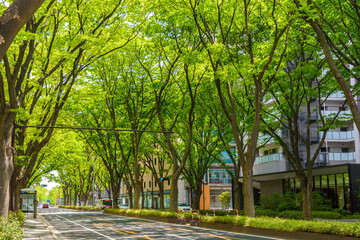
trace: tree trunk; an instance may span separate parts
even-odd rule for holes
[[[242,192],[243,190],[244,204],[244,215],[250,217],[255,217],[254,197],[253,188],[253,170],[251,166],[251,164],[247,163],[250,161],[246,161],[245,167],[244,165],[242,169],[243,171],[243,187]],[[234,184],[235,187],[238,184]]]
[[[21,193],[21,189],[25,188],[25,184],[21,183],[23,182],[19,182],[15,185],[14,194],[14,209],[16,213],[21,209],[20,203],[21,197],[20,199]]]
[[[302,214],[303,218],[307,220],[313,220],[311,207],[312,195],[312,178],[310,179],[306,177],[302,177],[302,179],[300,179],[300,184],[302,195]]]
[[[114,189],[113,192],[113,199],[112,208],[117,209],[118,207],[118,203],[117,205],[119,196],[119,191],[118,189]]]
[[[194,191],[195,193],[193,200],[193,206],[192,206],[194,210],[200,210],[200,201],[202,192],[201,188],[201,184],[200,186],[197,186]]]
[[[178,176],[173,175],[171,179],[170,188],[170,211],[175,212],[179,211],[178,210]]]
[[[77,206],[77,195],[75,191],[74,200],[74,206]]]
[[[3,14],[0,19],[1,24],[0,25],[0,59],[3,59],[7,50],[18,33],[24,25],[31,17],[42,4],[45,0],[15,0]]]
[[[133,207],[133,201],[132,190],[132,186],[129,185],[128,189],[129,201],[129,205],[132,210]]]
[[[2,111],[8,111],[4,112],[0,115],[0,128],[1,126],[0,133],[0,149],[1,147],[0,156],[0,215],[1,216],[7,217],[9,209],[10,193],[10,182],[14,168],[13,158],[14,154],[14,150],[12,146],[13,130],[14,126],[13,125],[15,117],[15,113],[10,112],[10,107],[6,106],[8,107]]]
[[[140,164],[136,163],[134,165],[134,209],[140,209],[140,200],[141,184],[139,169],[139,165]]]
[[[164,185],[162,181],[160,181],[158,182],[160,195],[159,198],[160,196],[160,209],[163,209],[161,210],[165,209],[164,204]]]

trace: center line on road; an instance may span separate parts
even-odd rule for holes
[[[94,230],[81,225],[82,224],[79,224],[75,222],[65,218],[61,216],[58,216],[58,217],[63,219],[69,222],[79,226],[89,231],[91,231],[108,239],[114,240],[116,239],[107,236]]]

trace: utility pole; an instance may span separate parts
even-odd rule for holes
[[[153,188],[153,172],[152,174],[151,185],[151,189],[152,201],[151,208],[154,209],[154,203]]]
[[[93,198],[92,204],[94,208],[95,195],[94,188],[94,181],[95,183],[94,179],[95,181],[94,174],[95,170],[94,165],[95,167],[95,161],[97,157],[96,155],[93,159],[93,185],[92,200]]]

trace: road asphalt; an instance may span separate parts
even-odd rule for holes
[[[61,240],[68,239],[145,239],[153,240],[168,239],[187,239],[191,240],[196,239],[212,240],[214,239],[237,240],[274,240],[280,238],[274,238],[229,232],[202,228],[185,225],[172,224],[136,218],[127,217],[104,214],[100,212],[89,212],[55,208],[39,209],[38,218],[34,219],[27,216],[24,227],[26,240],[35,239],[57,239]]]

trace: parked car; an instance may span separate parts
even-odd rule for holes
[[[187,203],[178,203],[178,209],[180,210],[187,211],[191,211],[191,206]]]
[[[49,208],[49,204],[45,203],[43,203],[42,206],[42,208]]]
[[[120,203],[119,208],[128,209],[129,209],[129,206],[126,204],[121,204]]]

